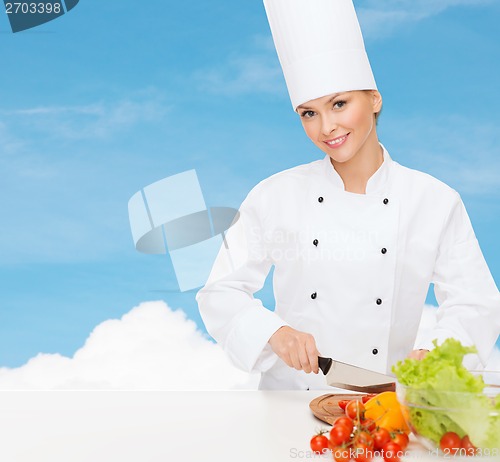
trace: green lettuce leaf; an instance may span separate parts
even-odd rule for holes
[[[404,401],[411,406],[409,412],[412,425],[417,433],[438,444],[443,434],[452,430],[461,437],[468,435],[472,443],[478,448],[500,448],[500,398],[493,400],[484,393],[485,385],[482,376],[473,374],[462,365],[464,355],[477,352],[476,347],[464,347],[458,340],[449,338],[439,346],[434,340],[435,348],[428,353],[423,360],[408,359],[398,362],[392,369],[399,383],[406,386]]]

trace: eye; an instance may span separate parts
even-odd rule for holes
[[[336,109],[341,109],[346,105],[346,101],[342,100],[338,100],[340,101],[336,101],[333,105],[333,108]]]
[[[314,116],[315,114],[315,112],[311,110],[305,110],[301,112],[300,116],[303,118],[310,118]]]

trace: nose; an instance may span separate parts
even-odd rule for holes
[[[326,136],[330,135],[330,134],[336,130],[337,126],[337,124],[334,115],[324,115],[322,118],[322,133]]]

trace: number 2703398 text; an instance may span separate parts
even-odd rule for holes
[[[58,14],[62,12],[62,8],[61,3],[29,2],[9,2],[5,4],[7,14],[51,14],[53,13]]]

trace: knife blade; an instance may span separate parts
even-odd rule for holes
[[[318,357],[318,364],[326,378],[328,385],[335,387],[356,391],[368,393],[378,393],[386,391],[395,391],[395,381],[393,377],[380,373],[349,364],[334,360],[331,358]]]

